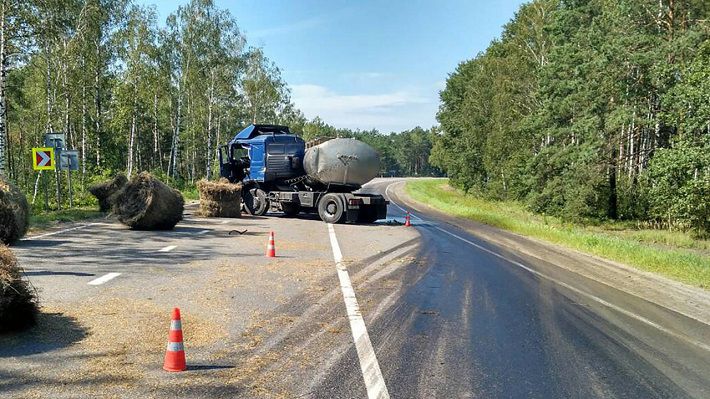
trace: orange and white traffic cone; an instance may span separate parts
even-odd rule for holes
[[[409,211],[406,211],[405,222],[404,226],[407,227],[411,227],[410,216],[410,215]]]
[[[274,234],[273,230],[270,234],[266,252],[266,257],[276,257],[275,247]]]
[[[169,338],[166,351],[163,369],[172,372],[177,372],[186,370],[186,361],[183,343],[183,336],[182,332],[180,312],[179,308],[174,308],[172,312],[171,322],[169,334]]]

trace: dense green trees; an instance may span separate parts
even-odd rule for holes
[[[301,117],[291,104],[287,87],[278,70],[260,49],[248,46],[232,15],[216,7],[211,0],[193,0],[170,15],[164,27],[159,26],[154,9],[135,5],[128,0],[90,0],[34,1],[0,0],[0,145],[0,173],[8,174],[29,192],[36,191],[35,174],[31,172],[30,147],[40,145],[45,132],[63,132],[67,134],[68,146],[80,150],[82,169],[76,179],[82,186],[93,177],[123,170],[130,174],[145,170],[172,177],[176,183],[192,182],[201,177],[212,177],[216,166],[216,148],[227,134],[253,120],[273,122]]]
[[[438,117],[443,134],[435,144],[431,161],[446,170],[456,185],[491,197],[524,200],[535,210],[574,218],[649,219],[669,227],[694,227],[698,232],[708,233],[709,175],[710,102],[707,97],[710,73],[710,4],[702,1],[653,0],[537,0],[522,6],[501,37],[472,60],[462,63],[448,79]]]

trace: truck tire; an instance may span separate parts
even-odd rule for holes
[[[253,188],[244,191],[243,198],[244,205],[246,212],[250,215],[259,216],[263,216],[267,211],[269,207],[268,199],[266,197],[266,193],[261,189],[257,188]]]
[[[318,206],[318,212],[321,219],[327,223],[339,223],[344,219],[345,213],[345,205],[342,196],[337,194],[331,193],[324,195],[320,200]]]
[[[296,203],[281,203],[281,209],[285,216],[288,217],[293,217],[297,216],[300,212],[300,205]]]

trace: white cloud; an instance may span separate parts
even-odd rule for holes
[[[398,131],[412,128],[418,125],[428,127],[435,123],[434,118],[437,106],[435,99],[425,97],[404,90],[379,94],[356,94],[346,95],[336,93],[323,86],[311,84],[291,85],[293,103],[310,119],[318,116],[324,121],[337,127],[356,129],[369,129],[376,128],[383,132]]]

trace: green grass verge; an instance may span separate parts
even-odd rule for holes
[[[710,285],[710,257],[707,252],[710,245],[709,240],[696,240],[686,233],[632,228],[630,223],[611,223],[592,226],[586,226],[564,222],[558,218],[531,213],[518,203],[489,201],[466,194],[449,186],[446,180],[436,179],[424,179],[406,182],[406,191],[410,197],[448,214],[473,220],[493,226],[619,262],[644,270],[660,274],[682,282],[708,289]]]
[[[199,200],[199,192],[196,187],[192,186],[194,187],[185,188],[181,190],[181,194],[182,193],[185,200],[185,201],[198,200]]]
[[[41,212],[33,213],[30,218],[30,229],[40,229],[48,227],[58,222],[75,222],[104,216],[104,213],[98,211],[94,205],[90,207],[80,207],[56,211]]]

